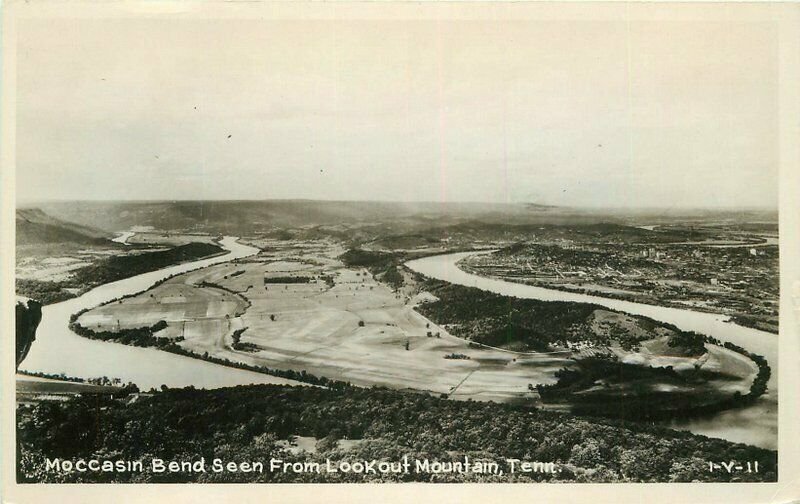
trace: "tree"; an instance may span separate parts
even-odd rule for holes
[[[598,464],[602,459],[601,448],[596,440],[590,440],[581,444],[573,446],[569,460],[571,463],[581,467],[591,468]]]
[[[315,446],[318,452],[325,453],[337,449],[339,445],[339,437],[336,432],[332,431],[330,434],[319,440],[317,442]]]

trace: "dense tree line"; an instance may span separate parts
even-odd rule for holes
[[[59,281],[43,281],[32,279],[16,279],[15,291],[19,294],[34,299],[45,305],[59,302],[75,297],[75,293],[66,289],[74,289],[84,291],[96,286],[164,268],[168,266],[222,253],[225,250],[217,245],[204,243],[189,243],[169,250],[126,255],[113,256],[99,260],[93,264],[74,270],[69,280]]]
[[[767,391],[767,384],[771,375],[771,369],[765,358],[729,342],[722,343],[716,338],[689,333],[694,338],[700,337],[703,341],[729,349],[750,358],[759,368],[747,394],[736,393],[726,394],[700,389],[696,391],[676,391],[662,392],[651,389],[652,380],[679,385],[693,383],[701,384],[710,379],[719,378],[719,373],[700,369],[679,373],[670,367],[658,368],[626,364],[607,357],[585,358],[576,361],[577,369],[564,368],[556,372],[557,383],[548,385],[539,384],[535,387],[543,401],[549,403],[569,403],[574,414],[623,418],[629,420],[658,420],[712,415],[722,411],[743,407],[751,404]],[[596,387],[599,382],[632,383],[634,393],[626,393],[623,398],[619,392]]]
[[[82,284],[99,285],[130,277],[164,268],[171,265],[194,260],[221,253],[225,250],[216,244],[202,243],[190,243],[166,250],[136,254],[112,256],[85,267],[75,270],[74,275],[75,280]]]
[[[587,341],[601,348],[616,341],[626,350],[637,350],[639,340],[653,337],[656,329],[667,329],[670,334],[668,346],[682,350],[685,355],[700,355],[706,352],[706,343],[722,346],[752,359],[760,368],[748,394],[737,393],[725,395],[702,389],[687,392],[654,390],[652,385],[659,381],[681,386],[690,382],[699,385],[714,377],[704,370],[680,374],[669,368],[660,368],[622,363],[608,357],[579,359],[575,368],[566,368],[557,372],[558,383],[550,385],[537,385],[537,389],[544,402],[568,403],[575,414],[626,418],[630,420],[649,420],[707,415],[749,404],[765,392],[770,373],[769,365],[763,357],[749,353],[743,348],[694,332],[682,331],[675,326],[643,317],[631,317],[643,332],[637,337],[626,329],[607,322],[601,323],[602,333],[596,330],[590,319],[595,310],[612,311],[596,305],[568,302],[550,302],[505,296],[474,288],[428,280],[423,288],[434,294],[438,301],[424,303],[415,309],[438,324],[446,324],[451,333],[477,343],[514,349],[544,351],[566,346],[571,342]],[[618,382],[631,390],[624,393],[618,388],[597,388],[598,383]]]
[[[388,267],[382,274],[380,278],[381,281],[396,289],[402,287],[405,281],[403,276],[401,272],[399,271],[398,266],[393,264]]]
[[[436,296],[438,300],[418,305],[416,310],[440,325],[448,325],[448,330],[455,335],[481,344],[519,350],[549,351],[556,347],[565,347],[571,343],[588,342],[601,347],[616,342],[625,350],[637,350],[640,341],[654,337],[656,329],[665,329],[670,335],[669,346],[683,349],[687,355],[698,355],[705,353],[704,336],[684,331],[671,324],[659,322],[646,317],[622,314],[642,331],[635,335],[627,328],[616,324],[612,321],[604,321],[598,324],[599,330],[593,326],[591,317],[598,311],[621,313],[595,304],[560,301],[546,301],[506,296],[472,287],[457,285],[435,280],[425,280],[422,288]]]
[[[252,365],[210,355],[206,352],[201,355],[186,349],[176,343],[183,341],[183,337],[171,338],[154,336],[154,333],[166,327],[167,323],[162,320],[149,327],[111,331],[95,331],[79,324],[77,320],[81,314],[88,310],[84,310],[72,315],[69,327],[78,335],[89,338],[136,346],[149,346],[180,355],[195,358],[230,367],[237,368],[330,388],[342,388],[349,387],[351,383],[316,376],[303,371],[271,369],[265,366]],[[234,343],[238,343],[239,349],[247,351],[258,348],[254,345],[239,342],[241,335],[247,328],[243,328],[234,332]]]
[[[260,347],[252,343],[246,342],[242,342],[241,339],[242,334],[249,328],[245,327],[233,331],[232,336],[232,343],[231,348],[238,351],[255,352],[259,351]]]
[[[557,383],[548,385],[539,384],[535,388],[544,402],[568,404],[573,414],[599,416],[636,421],[644,421],[683,418],[713,413],[731,407],[726,403],[732,396],[712,391],[702,386],[707,380],[717,377],[718,373],[701,370],[680,373],[669,367],[653,367],[624,363],[615,358],[605,356],[577,359],[575,368],[565,368],[556,372]],[[678,388],[677,390],[662,391],[657,388],[663,383]]]
[[[17,369],[28,354],[36,338],[36,331],[42,319],[42,304],[32,299],[17,298],[14,311],[15,327],[15,365]]]
[[[349,249],[338,258],[347,266],[350,267],[360,267],[384,269],[396,262],[396,254],[387,252],[371,251],[359,249]]]
[[[169,389],[127,404],[98,396],[73,399],[66,403],[46,403],[18,409],[18,479],[22,482],[181,482],[186,481],[219,482],[423,481],[547,481],[589,482],[776,481],[777,452],[649,425],[579,417],[505,404],[443,400],[432,396],[379,389],[332,389],[259,385],[213,390]],[[556,474],[498,475],[443,475],[417,474],[381,475],[250,473],[77,473],[61,474],[44,471],[45,458],[168,459],[197,460],[201,457],[267,461],[271,456],[287,460],[397,460],[404,456],[452,461],[465,455],[499,461],[509,458],[555,462],[561,470]],[[278,442],[295,435],[316,437],[321,454],[290,454]],[[709,472],[708,461],[759,461],[759,473]],[[336,447],[339,437],[364,441],[347,450]]]
[[[778,325],[773,323],[767,318],[763,316],[755,316],[740,314],[730,315],[730,321],[738,325],[767,332],[771,332],[778,335]]]
[[[396,289],[404,285],[404,278],[398,268],[406,258],[406,254],[391,252],[386,252],[370,251],[359,249],[350,249],[338,258],[348,267],[363,267],[368,269],[372,275],[387,284]]]
[[[264,281],[265,284],[290,284],[309,283],[314,280],[310,277],[306,276],[284,276],[280,277],[273,277],[265,278]]]
[[[751,359],[758,366],[758,371],[756,377],[751,385],[749,394],[740,398],[745,401],[750,401],[754,400],[766,392],[768,382],[771,376],[771,369],[766,359],[761,355],[750,352],[742,347],[730,342],[722,342],[717,338],[703,334],[703,340],[707,343],[720,346],[743,355]]]
[[[745,395],[740,398],[744,402],[748,403],[762,395],[767,391],[767,384],[771,376],[771,369],[767,361],[763,356],[750,352],[734,343],[726,342],[721,345],[728,349],[739,353],[748,357],[755,362],[758,368],[758,372],[756,377],[751,385],[749,394]]]
[[[522,350],[549,351],[554,346],[566,346],[569,342],[590,341],[600,345],[610,344],[607,334],[597,334],[589,324],[589,317],[597,310],[606,308],[591,304],[555,301],[551,302],[505,296],[476,288],[463,286],[428,279],[423,288],[436,296],[438,300],[420,305],[415,309],[438,324],[446,324],[451,333],[482,344]]]
[[[76,294],[67,290],[70,288],[76,288],[75,282],[69,281],[44,281],[33,279],[25,279],[17,278],[15,281],[15,292],[20,295],[36,300],[42,304],[46,305],[55,303],[76,297]]]
[[[183,340],[183,337],[174,338],[160,337],[153,335],[168,326],[167,321],[161,320],[152,325],[147,327],[118,329],[114,331],[96,331],[90,328],[83,326],[75,320],[70,322],[69,326],[72,331],[81,336],[91,339],[106,341],[112,341],[123,344],[142,347],[157,347],[162,348]]]
[[[688,355],[699,355],[706,352],[704,335],[702,335],[693,331],[678,331],[669,338],[668,346],[675,348],[680,348],[685,350]]]
[[[78,383],[84,383],[88,381],[85,378],[69,376],[62,372],[57,374],[54,373],[36,372],[24,370],[17,370],[16,373],[22,375],[51,379],[56,380],[66,381]]]

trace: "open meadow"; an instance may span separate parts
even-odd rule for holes
[[[516,402],[538,398],[535,385],[556,383],[556,371],[574,366],[573,358],[583,356],[587,351],[579,348],[554,353],[518,352],[476,344],[455,336],[415,310],[419,304],[437,300],[429,292],[393,288],[375,279],[367,269],[346,266],[337,259],[342,246],[326,241],[259,241],[262,252],[255,256],[178,275],[145,292],[86,311],[77,319],[80,325],[98,332],[150,327],[163,320],[167,325],[153,336],[169,339],[196,355],[282,370],[292,370],[364,386],[376,385],[441,394],[452,398]],[[658,341],[659,332],[636,353],[612,348],[620,358],[682,369],[708,363],[709,368],[733,370],[732,379],[720,384],[731,394],[735,389],[745,393],[755,371],[739,358],[737,354],[715,347],[699,362],[698,356],[682,355]]]

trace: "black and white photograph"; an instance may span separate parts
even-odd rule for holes
[[[206,490],[225,503],[239,490],[277,502],[323,502],[321,487],[282,484],[326,484],[343,501],[381,502],[436,499],[440,502],[536,501],[545,491],[565,502],[615,502],[612,489],[653,488],[653,502],[790,502],[798,497],[798,267],[798,112],[800,10],[797,4],[758,3],[342,2],[15,2],[3,5],[3,430],[3,502],[109,502],[93,492],[126,492],[117,502],[198,499]]]

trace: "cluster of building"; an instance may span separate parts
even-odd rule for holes
[[[747,247],[720,247],[685,244],[644,245],[640,244],[578,244],[532,243],[513,252],[473,256],[465,266],[480,274],[549,287],[598,293],[603,295],[659,304],[675,304],[697,309],[774,319],[777,324],[779,289],[778,275],[779,269],[777,246]]]

